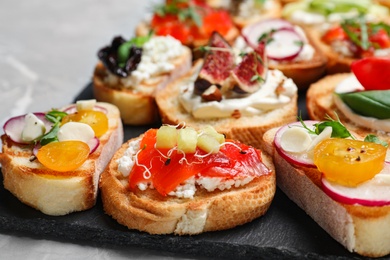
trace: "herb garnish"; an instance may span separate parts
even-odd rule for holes
[[[336,138],[349,138],[349,137],[355,140],[357,140],[341,122],[337,114],[335,113],[337,120],[335,120],[327,114],[325,118],[326,120],[319,123],[314,124],[313,126],[315,127],[314,131],[306,126],[301,116],[298,116],[298,119],[301,123],[304,129],[305,129],[311,134],[319,135],[326,127],[332,127],[332,132],[331,137]],[[385,147],[388,147],[388,143],[380,139],[376,136],[372,134],[368,134],[364,139],[365,142],[370,142],[382,145]]]
[[[174,0],[170,3],[162,4],[155,7],[154,12],[158,15],[162,17],[166,16],[167,15],[176,15],[181,23],[188,19],[193,20],[197,27],[202,27],[203,21],[202,23],[202,18],[200,14],[201,8],[191,3],[191,1],[185,0]],[[188,7],[183,7],[183,4],[185,4],[188,3]]]
[[[60,126],[60,124],[63,118],[68,114],[65,112],[60,111],[56,110],[52,110],[45,115],[46,119],[53,123],[54,124],[49,132],[42,136],[39,140],[39,141],[41,145],[45,145],[52,142],[58,141],[58,137],[57,136]]]

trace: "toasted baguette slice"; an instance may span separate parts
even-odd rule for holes
[[[192,62],[192,57],[191,50],[183,45],[184,50],[184,54],[173,61],[175,68],[168,74],[161,75],[142,82],[139,86],[135,86],[135,88],[126,88],[120,84],[111,87],[105,80],[108,74],[108,72],[103,63],[99,62],[95,68],[93,76],[93,92],[94,96],[98,101],[107,102],[116,105],[119,109],[124,124],[135,125],[145,125],[155,123],[159,120],[158,110],[155,101],[155,93],[164,88],[169,83],[185,73],[190,69]]]
[[[322,120],[328,115],[335,119],[337,115],[340,120],[350,131],[354,132],[359,135],[364,137],[369,134],[373,134],[386,141],[390,143],[390,136],[388,132],[375,130],[368,127],[359,126],[353,122],[336,107],[333,97],[334,90],[339,83],[351,75],[350,73],[338,73],[340,74],[329,75],[312,84],[309,88],[306,95],[306,101],[307,111],[310,118],[314,120]]]
[[[280,1],[278,0],[273,0],[266,6],[269,6],[269,8],[264,7],[260,9],[256,8],[256,14],[249,16],[249,17],[237,15],[233,16],[233,20],[237,27],[241,29],[244,28],[244,27],[262,20],[273,18],[277,18],[281,17],[282,13],[282,5]]]
[[[203,119],[198,119],[187,113],[180,103],[178,97],[180,90],[180,86],[190,80],[201,63],[198,62],[188,74],[169,85],[163,90],[156,95],[156,100],[163,123],[175,125],[184,123],[197,129],[203,128],[207,125],[211,125],[219,132],[224,134],[228,139],[234,139],[257,148],[262,149],[262,144],[261,137],[267,130],[274,127],[283,125],[290,122],[296,121],[297,111],[297,98],[298,94],[295,94],[290,102],[282,107],[269,111],[261,115],[251,116],[241,116],[239,111],[231,117],[227,118]]]
[[[265,214],[271,203],[275,193],[276,183],[273,164],[271,158],[262,152],[262,160],[271,172],[256,178],[244,186],[210,192],[200,188],[196,192],[193,199],[161,195],[154,189],[149,188],[144,191],[131,192],[128,187],[128,177],[124,177],[118,170],[118,159],[123,156],[133,138],[123,145],[117,152],[102,175],[99,183],[104,210],[121,224],[130,228],[154,234],[164,234],[191,235],[211,231],[223,230],[247,223]]]
[[[355,58],[342,55],[334,51],[332,47],[321,40],[322,36],[322,31],[317,28],[307,28],[308,32],[313,42],[318,48],[327,58],[327,63],[326,70],[327,74],[332,74],[350,72],[350,65],[357,59]]]
[[[277,185],[287,196],[301,208],[331,236],[345,247],[351,252],[355,252],[361,255],[371,257],[379,257],[384,256],[390,253],[390,234],[388,231],[390,227],[390,206],[372,207],[357,205],[349,205],[340,203],[333,200],[322,191],[318,181],[321,177],[321,173],[315,169],[293,165],[286,161],[274,148],[274,138],[278,129],[276,128],[266,132],[263,137],[265,145],[265,151],[271,154],[275,165],[277,177]]]
[[[100,175],[115,152],[120,147],[123,142],[123,130],[121,121],[119,111],[115,106],[106,103],[98,102],[98,106],[106,108],[108,112],[107,115],[109,119],[109,128],[107,132],[99,138],[100,144],[96,150],[92,153],[84,164],[76,170],[65,172],[59,172],[48,169],[36,160],[30,161],[32,155],[32,147],[28,145],[19,145],[10,140],[6,135],[2,135],[2,153],[0,153],[0,160],[4,182],[4,187],[8,190],[22,202],[48,215],[58,216],[67,214],[76,211],[80,211],[88,209],[94,206],[96,201],[98,189],[98,182]]]
[[[314,42],[311,35],[304,30],[306,36],[308,41],[315,51],[314,55],[311,60],[305,60],[294,62],[284,62],[276,64],[269,63],[269,69],[277,69],[283,72],[285,76],[292,79],[297,86],[299,90],[306,90],[310,85],[310,84],[315,82],[325,75],[328,63],[327,58],[319,47]]]

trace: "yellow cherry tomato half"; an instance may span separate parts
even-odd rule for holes
[[[345,186],[355,186],[372,178],[383,169],[387,149],[385,147],[379,144],[349,139],[331,138],[321,141],[314,149],[314,163],[317,167],[324,175],[327,180],[332,181]]]
[[[108,129],[109,125],[108,120],[106,114],[100,111],[90,110],[82,110],[72,114],[70,114],[66,116],[62,119],[62,124],[64,124],[68,122],[79,122],[87,124],[91,126],[95,133],[95,136],[99,137],[103,135]]]
[[[37,153],[37,157],[40,163],[41,163],[49,169],[61,172],[70,171],[74,170],[80,167],[87,159],[89,155],[90,150],[89,146],[85,143],[81,141],[76,141],[70,140],[72,141],[53,142],[43,146],[39,149]]]

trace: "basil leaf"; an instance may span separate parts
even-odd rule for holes
[[[317,135],[321,133],[326,127],[332,127],[332,132],[331,137],[338,138],[344,138],[353,137],[349,131],[346,128],[340,121],[336,121],[332,120],[334,121],[325,121],[320,123],[314,124],[315,128],[315,131]]]
[[[377,91],[375,90],[373,91],[365,91],[346,93],[340,93],[336,94],[341,98],[344,103],[356,113],[363,116],[372,117],[379,119],[390,119],[390,90]]]
[[[45,114],[46,119],[53,123],[56,123],[61,121],[64,116],[69,115],[65,112],[56,110],[53,110]]]
[[[364,140],[366,142],[370,142],[383,145],[383,146],[387,148],[388,147],[388,143],[380,139],[376,136],[372,134],[370,134],[366,136]]]
[[[58,141],[58,139],[57,135],[60,127],[59,126],[59,122],[57,122],[48,133],[47,133],[41,137],[40,142],[41,145],[45,145],[52,142],[57,141]]]

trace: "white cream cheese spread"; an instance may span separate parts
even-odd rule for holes
[[[137,67],[137,69],[131,72],[129,76],[125,78],[121,78],[111,73],[105,78],[106,83],[112,86],[117,86],[119,81],[120,81],[125,88],[131,88],[136,90],[138,85],[144,81],[160,75],[168,73],[174,70],[175,66],[173,61],[185,53],[185,47],[177,40],[170,36],[157,36],[152,38],[143,45],[141,60]]]
[[[181,86],[179,97],[179,101],[186,111],[191,114],[196,118],[200,119],[223,118],[231,118],[233,113],[240,112],[241,116],[251,116],[260,115],[272,110],[282,107],[290,102],[297,91],[297,87],[291,79],[284,76],[282,72],[278,70],[269,70],[266,77],[266,81],[257,92],[254,93],[247,96],[232,98],[225,98],[218,102],[217,101],[203,102],[201,96],[197,95],[193,93],[194,87],[194,81],[188,81],[188,83]]]

